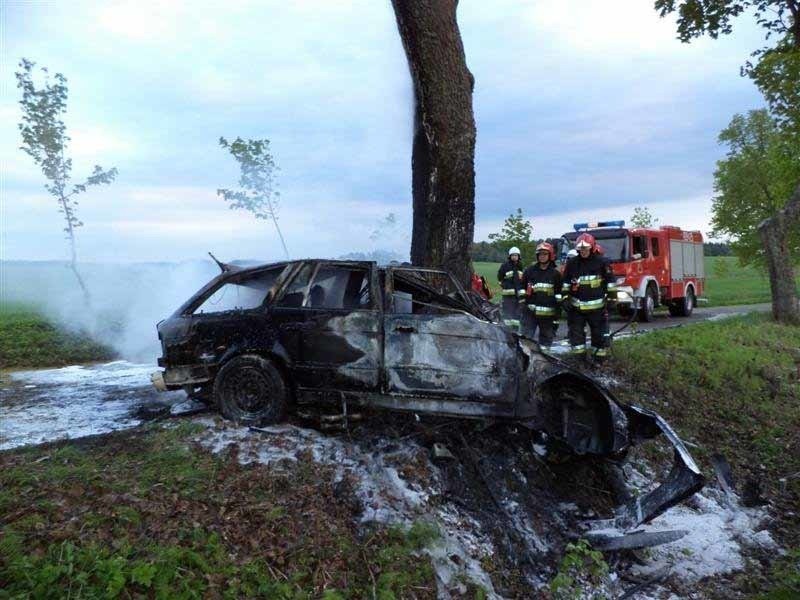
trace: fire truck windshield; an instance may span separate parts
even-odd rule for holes
[[[618,237],[606,238],[597,241],[602,247],[606,258],[612,262],[623,262],[627,260],[627,235]]]
[[[629,231],[626,229],[598,229],[589,231],[595,237],[598,244],[602,247],[604,256],[611,262],[625,262],[629,260]],[[559,247],[561,255],[565,258],[568,251],[574,247],[575,241],[579,233],[577,232],[567,232],[559,241]]]

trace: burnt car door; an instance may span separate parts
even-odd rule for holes
[[[277,300],[271,311],[274,321],[279,324],[280,336],[293,358],[293,370],[297,385],[302,388],[374,391],[379,388],[381,352],[381,311],[377,296],[376,273],[373,262],[320,262],[306,264]]]
[[[511,332],[481,316],[448,272],[400,267],[387,269],[384,362],[386,391],[391,394],[429,397],[443,399],[438,412],[449,412],[455,410],[461,414],[507,416],[514,414],[520,371],[520,358],[515,338]],[[458,406],[448,405],[458,401]]]

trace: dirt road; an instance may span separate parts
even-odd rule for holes
[[[770,310],[771,303],[714,307],[697,307],[690,317],[673,317],[666,311],[659,310],[652,322],[646,323],[635,320],[624,330],[620,333],[619,337],[662,329],[707,321],[727,318],[742,315],[753,312],[766,312]],[[628,320],[614,314],[611,318],[610,328],[612,333],[625,325]],[[561,340],[564,346],[567,334],[566,320],[562,318],[562,322],[557,333],[556,340]]]

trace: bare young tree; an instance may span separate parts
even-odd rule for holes
[[[68,91],[66,78],[60,73],[56,73],[51,80],[47,68],[40,68],[43,82],[39,88],[34,81],[34,71],[35,63],[23,58],[19,64],[20,71],[16,72],[17,85],[22,91],[21,107],[23,112],[22,121],[18,125],[23,141],[21,149],[31,156],[49,182],[44,187],[56,200],[65,220],[65,231],[70,250],[70,266],[83,293],[86,305],[90,305],[90,293],[77,267],[76,230],[84,224],[77,216],[77,195],[86,191],[89,187],[102,184],[110,184],[117,176],[117,168],[106,170],[96,164],[91,175],[81,183],[71,185],[72,160],[65,154],[70,139],[66,133],[66,127],[61,117],[66,111]]]
[[[272,219],[286,257],[289,258],[289,253],[282,233],[278,223],[277,210],[277,200],[280,193],[275,189],[276,185],[274,174],[277,167],[270,151],[269,140],[244,140],[238,137],[232,143],[220,136],[219,143],[222,148],[228,149],[239,165],[240,169],[239,190],[218,189],[216,193],[229,203],[231,209],[243,209],[253,214],[256,219]]]
[[[475,209],[474,204],[475,183],[474,160],[476,132],[472,103],[474,79],[467,67],[464,50],[456,18],[457,0],[392,0],[399,32],[408,61],[415,97],[414,135],[412,153],[413,230],[411,248],[411,260],[415,265],[446,267],[466,286],[471,274],[470,248],[473,241]]]

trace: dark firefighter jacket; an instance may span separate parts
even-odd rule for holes
[[[525,288],[522,282],[523,271],[522,262],[512,263],[509,259],[501,265],[498,271],[498,279],[501,285],[503,297],[515,297],[518,299],[522,299],[525,293]]]
[[[551,317],[555,318],[561,301],[562,281],[561,275],[552,261],[545,270],[536,263],[527,267],[523,274],[523,282],[526,293],[526,304],[530,313],[537,317]]]
[[[604,308],[607,299],[616,300],[616,279],[607,260],[598,254],[594,253],[585,259],[579,256],[571,258],[566,265],[563,276],[562,294],[571,307],[582,312],[589,312]]]

